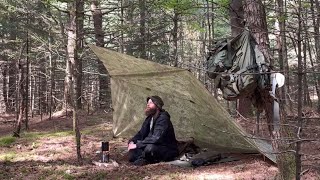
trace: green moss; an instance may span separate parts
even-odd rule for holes
[[[6,161],[4,162],[8,161],[12,161],[16,156],[16,153],[14,152],[7,152],[3,154],[0,154],[0,161]]]
[[[97,180],[106,179],[106,172],[98,172],[94,175],[93,180]]]
[[[64,179],[69,180],[74,180],[75,178],[75,177],[69,174],[65,173],[64,172],[63,177]]]
[[[173,174],[169,174],[169,179],[180,179],[180,175],[177,173],[171,173]]]
[[[6,137],[1,137],[0,140],[0,146],[2,147],[6,146],[10,146],[12,144],[16,141],[16,138],[11,136],[4,136]]]
[[[29,171],[28,168],[24,167],[21,167],[20,171],[22,174],[26,174],[30,172]]]
[[[103,135],[104,136],[110,137],[112,129],[111,125],[110,127],[103,125],[96,125],[98,126],[93,126],[82,130],[81,133],[85,135],[99,136],[99,137]]]
[[[52,137],[62,137],[74,135],[74,132],[72,131],[64,131],[62,132],[57,132],[53,133],[49,134],[51,133],[47,134],[46,138],[47,137],[49,137],[47,136]]]
[[[54,132],[44,133],[36,132],[26,133],[22,135],[27,139],[32,140],[41,138],[46,137],[63,137],[73,135],[73,131],[63,131],[59,132]]]
[[[9,172],[5,170],[7,169],[1,169],[0,172],[0,179],[13,179],[13,176],[12,178],[13,175]]]
[[[55,171],[51,170],[43,170],[42,172],[41,170],[41,175],[38,176],[38,180],[42,180],[49,179],[49,176],[51,180],[52,178],[53,180],[52,175],[56,174],[55,173]]]
[[[50,169],[46,170],[42,170],[41,172],[41,175],[37,178],[42,180],[47,179],[59,179],[72,180],[76,179],[73,175],[69,174],[64,171],[58,170],[59,171],[53,170],[49,170]]]

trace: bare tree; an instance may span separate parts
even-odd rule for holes
[[[84,0],[79,0],[77,1],[76,2],[76,19],[77,27],[76,33],[77,33],[76,37],[77,37],[76,41],[77,51],[78,54],[82,54],[82,53],[84,46]],[[82,103],[81,105],[82,95],[82,75],[83,77],[82,68],[82,57],[80,56],[77,57],[77,62],[75,65],[75,72],[74,76],[76,76],[76,79],[74,83],[75,87],[76,95],[75,93],[76,99],[76,105],[78,109],[81,109]]]
[[[7,62],[5,61],[0,61],[0,113],[5,113],[7,110],[6,95],[5,97],[6,93],[6,74]]]
[[[301,0],[299,0],[298,3],[298,13],[297,11],[298,19],[298,29],[296,33],[297,33],[297,45],[298,53],[297,51],[298,61],[298,95],[297,93],[298,99],[298,118],[297,116],[298,123],[298,127],[297,138],[300,139],[299,134],[302,127],[302,94],[303,88],[302,84],[303,80],[303,76],[302,72],[303,70],[302,57],[302,39],[301,35],[302,31],[302,16],[301,18],[302,7]],[[302,141],[298,141],[296,144],[296,155],[295,159],[296,163],[296,180],[300,180],[301,164],[301,155],[300,153]]]
[[[24,83],[23,84],[24,78],[24,72],[22,58],[24,50],[26,47],[26,43],[23,43],[22,47],[21,45],[19,56],[16,64],[17,76],[18,76],[17,81],[17,94],[18,92],[20,98],[17,98],[18,101],[19,99],[19,103],[17,103],[19,108],[18,118],[16,124],[16,129],[13,133],[14,138],[15,137],[19,137],[20,135],[21,128],[23,115],[26,108],[25,107],[26,103],[25,102],[25,93],[26,93]]]
[[[277,39],[277,45],[278,55],[279,59],[280,71],[284,71],[284,72],[286,79],[285,86],[281,88],[280,99],[281,99],[283,104],[287,104],[288,103],[292,104],[292,102],[287,100],[286,92],[290,91],[289,90],[290,79],[288,71],[289,71],[288,61],[287,56],[287,50],[286,41],[287,43],[286,34],[286,18],[285,5],[283,0],[277,0],[277,10],[279,27],[279,31]]]
[[[319,2],[318,0],[310,0],[310,5],[312,20],[314,31],[314,38],[316,57],[316,63],[320,64],[320,35],[319,31],[320,19],[319,15],[317,16],[315,15],[320,13],[320,9]],[[318,76],[317,75],[316,86],[316,92],[318,97],[320,97],[320,77]],[[317,109],[319,113],[320,111],[320,98],[318,98],[318,102]],[[319,71],[320,70],[320,66],[318,66],[317,71]]]
[[[140,40],[139,44],[140,58],[145,59],[147,59],[146,48],[146,16],[146,1],[144,0],[139,0],[140,19]]]
[[[67,31],[68,36],[67,43],[67,52],[66,69],[65,90],[65,94],[66,102],[68,102],[71,107],[73,114],[73,129],[75,133],[76,139],[76,144],[77,156],[79,163],[82,160],[80,147],[81,148],[80,140],[81,140],[79,128],[78,118],[77,95],[77,86],[74,84],[77,82],[78,74],[77,69],[78,65],[77,42],[77,34],[78,36],[77,29],[78,31],[77,22],[77,13],[81,5],[80,0],[76,0],[76,1],[68,3],[69,15],[69,23]]]

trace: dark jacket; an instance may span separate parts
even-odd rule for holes
[[[170,120],[170,116],[169,113],[164,110],[162,110],[159,114],[158,118],[154,119],[153,122],[153,126],[151,130],[150,129],[150,124],[152,117],[153,116],[148,116],[143,123],[143,124],[140,130],[130,141],[132,141],[137,144],[137,148],[142,148],[150,144],[165,146],[173,150],[177,150],[177,141],[175,135],[173,126]]]

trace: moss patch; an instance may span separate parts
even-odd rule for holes
[[[23,134],[23,137],[29,140],[39,139],[45,137],[63,137],[73,135],[73,131],[62,131],[60,132],[53,132],[43,133],[37,132],[27,133]]]
[[[16,156],[16,153],[14,152],[7,152],[3,154],[0,154],[0,161],[6,161],[4,162],[8,161],[12,161]]]
[[[9,146],[15,142],[16,140],[16,138],[11,136],[4,136],[6,137],[1,137],[0,140],[0,145],[1,147],[5,147]]]

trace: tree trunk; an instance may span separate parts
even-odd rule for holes
[[[235,37],[243,31],[244,27],[244,12],[242,2],[242,0],[231,0],[230,5],[229,13],[230,17],[231,32],[231,36],[234,37]]]
[[[18,97],[17,97],[19,92],[16,90],[18,90],[17,83],[17,76],[18,78],[17,71],[18,69],[15,68],[17,62],[8,57],[8,59],[7,70],[8,68],[7,78],[6,89],[7,93],[6,97],[8,106],[9,107],[9,111],[13,111],[18,112],[18,107],[17,109],[18,101]],[[14,41],[18,40],[17,39],[17,35],[18,31],[16,26],[14,26],[9,34],[9,40]],[[9,20],[10,22],[14,22],[15,20],[14,15],[12,14],[10,15],[9,16]],[[12,52],[13,50],[9,49],[7,54],[13,53]],[[18,117],[18,115],[16,118],[17,121]],[[13,61],[10,61],[8,60],[12,60]]]
[[[5,73],[7,66],[7,62],[5,61],[0,61],[0,113],[2,114],[7,112],[7,105],[5,96],[6,94],[6,73]]]
[[[272,66],[271,53],[269,47],[269,43],[267,27],[265,10],[261,0],[243,0],[244,14],[246,24],[253,35],[257,43],[259,48],[262,52],[266,58],[266,62],[270,62]],[[272,138],[272,145],[275,152],[280,152],[292,149],[285,141],[281,140],[280,141],[281,137],[286,137],[290,134],[288,129],[284,126],[280,126],[280,124],[287,124],[286,119],[281,108],[283,107],[280,103],[280,109],[281,115],[279,124],[273,124],[273,119],[272,120],[273,110],[273,106],[274,100],[269,94],[269,90],[265,89],[266,90],[260,90],[261,99],[262,101],[264,111],[265,110],[268,124],[272,122],[273,126],[269,125],[269,131]],[[281,179],[293,179],[295,172],[295,163],[293,154],[283,153],[278,153],[277,156],[277,162],[280,173]]]
[[[121,27],[124,27],[124,0],[121,0],[120,5],[121,10],[119,11],[121,11],[120,15]],[[123,53],[124,53],[124,32],[123,34],[124,29],[122,28],[121,28],[120,32],[121,31],[120,46],[120,52]]]
[[[243,32],[244,26],[244,18],[243,14],[244,14],[242,2],[242,0],[232,0],[230,3],[229,13],[230,17],[231,33],[232,37],[236,37],[239,34]],[[248,107],[251,107],[251,100],[248,98],[241,98],[238,100],[237,107],[237,111],[244,117],[249,117],[251,113],[252,109]]]
[[[173,28],[172,32],[174,49],[173,50],[173,57],[174,67],[178,67],[178,25],[179,15],[175,6],[174,11],[173,23]]]
[[[70,89],[70,95],[73,100],[72,104],[73,120],[73,131],[75,132],[76,148],[77,155],[77,159],[80,164],[82,163],[81,146],[81,135],[79,127],[78,109],[77,105],[77,99],[75,95],[76,95],[77,91],[75,87],[75,85],[73,79],[76,80],[77,80],[77,76],[74,75],[74,73],[73,73],[73,77],[71,81],[71,85],[72,89]]]
[[[27,124],[29,124],[28,120],[29,121],[28,117],[29,115],[28,116],[29,110],[29,46],[30,42],[28,41],[30,41],[29,37],[29,33],[27,30],[26,50],[26,77],[25,81],[26,79],[25,88],[25,96],[22,96],[25,101],[25,127],[27,131],[29,129],[29,125]],[[29,24],[29,19],[27,20],[28,22]]]
[[[306,106],[311,106],[311,101],[309,93],[309,88],[308,84],[307,75],[305,72],[303,75],[303,105]],[[303,46],[303,69],[306,73],[307,69],[307,47],[308,37],[304,37]],[[305,33],[307,34],[308,32],[306,31],[307,29],[305,26]]]
[[[264,7],[261,0],[243,0],[244,17],[245,19],[246,24],[253,35],[258,44],[259,49],[260,49],[265,57],[267,63],[268,62],[272,67],[272,63],[271,56],[272,58],[271,52],[269,49],[269,42],[267,26],[266,15]]]
[[[97,62],[100,75],[99,76],[99,104],[100,108],[106,108],[108,103],[107,104],[108,98],[108,77],[107,75],[108,73],[104,65],[101,60],[97,59]],[[98,6],[99,5],[98,1],[92,1],[91,8],[93,18],[95,35],[96,45],[100,47],[104,47],[104,34],[102,28],[102,13]]]
[[[92,15],[94,26],[95,37],[96,45],[100,47],[104,47],[104,33],[102,29],[102,14],[101,9],[97,6],[99,6],[99,2],[95,0],[91,2],[91,9]]]
[[[201,28],[205,29],[207,30],[201,33],[200,32],[199,38],[201,42],[201,44],[203,45],[199,46],[200,50],[200,56],[204,57],[206,56],[206,52],[208,39],[208,32],[207,28],[206,28],[208,24],[207,23],[206,19],[203,19],[201,23]],[[207,90],[208,88],[208,87],[206,83],[206,73],[203,73],[202,68],[203,62],[202,64],[200,60],[199,62],[195,63],[198,65],[196,66],[198,69],[199,79],[205,86]],[[203,78],[202,76],[203,74]]]
[[[316,69],[314,65],[314,61],[312,57],[312,52],[310,43],[311,39],[308,39],[308,45],[307,43],[308,47],[309,59],[310,60],[311,68],[313,72],[316,72]],[[319,85],[317,79],[318,81],[317,75],[312,75],[315,86],[317,97],[320,97],[319,91],[320,92],[318,88],[319,88]]]
[[[77,0],[76,3],[76,14],[77,32],[76,30],[77,36],[76,34],[77,40],[76,38],[77,53],[82,54],[83,49],[84,35],[84,28],[83,30],[84,24],[84,0]],[[76,74],[73,74],[76,76],[76,80],[74,82],[76,93],[75,92],[76,99],[76,103],[77,109],[81,109],[82,105],[82,78],[83,74],[82,69],[82,58],[78,56],[77,57],[77,62],[75,65],[74,69]]]
[[[318,16],[315,15],[320,13],[319,1],[317,0],[310,0],[310,6],[312,18],[313,25],[314,31],[314,38],[316,57],[316,63],[319,64],[320,64],[320,37],[319,28],[320,22],[320,18],[319,14]],[[316,86],[318,98],[320,95],[320,76],[317,76],[317,84]],[[317,110],[319,113],[320,111],[320,99],[319,97],[318,99]],[[320,69],[320,66],[318,66],[317,70],[319,73]]]
[[[214,10],[215,2],[211,1],[211,13],[212,11],[211,20],[211,26],[212,36],[212,40],[216,39],[215,38],[215,30],[214,26],[215,26],[214,22],[215,18]],[[212,89],[213,89],[214,96],[219,102],[218,95],[218,89],[214,83],[214,80],[212,79],[210,79]],[[229,104],[228,102],[228,106],[229,108]]]
[[[51,36],[51,32],[50,32],[48,40],[49,55],[49,59],[50,77],[50,94],[49,111],[49,118],[51,121],[52,115],[52,110],[55,109],[55,104],[53,98],[53,96],[55,96],[54,92],[55,88],[55,70],[56,62],[53,58],[52,60],[52,51],[51,47],[52,41],[51,43],[52,38]],[[39,83],[41,84],[41,80]],[[40,103],[41,105],[41,100]],[[41,109],[40,107],[39,109]]]
[[[211,28],[213,27],[212,25],[213,21],[212,23],[210,16],[214,15],[213,14],[213,12],[210,12],[210,7],[209,0],[206,0],[206,4],[207,18],[208,36],[208,47],[211,48],[212,46],[213,37],[212,39],[213,34],[212,36],[212,32]]]
[[[306,22],[303,22],[303,28],[302,26],[304,32],[303,35],[304,33],[303,42],[303,46],[302,44],[303,50],[303,71],[307,72],[307,48],[309,40],[308,26]],[[312,106],[311,98],[310,98],[308,82],[307,73],[304,73],[303,76],[303,105],[306,106]],[[303,19],[307,19],[308,17],[308,13],[306,10],[303,18],[302,16]]]
[[[147,59],[146,50],[146,18],[146,1],[144,0],[139,0],[140,19],[140,27],[139,25],[140,31],[140,40],[139,44],[140,58],[145,59]]]
[[[285,18],[286,14],[284,11],[284,4],[283,0],[277,0],[277,4],[278,10],[277,8],[278,18],[279,28],[279,32],[277,35],[277,45],[278,55],[279,59],[280,71],[285,73],[284,74],[286,79],[285,84],[285,86],[281,87],[280,95],[281,103],[286,104],[288,102],[286,94],[286,86],[288,89],[289,85],[288,62],[287,57],[286,38],[286,33],[285,35],[286,27],[285,29],[286,20]]]
[[[67,54],[68,56],[67,61],[66,78],[66,82],[68,83],[66,87],[69,88],[65,94],[70,96],[70,98],[69,102],[71,106],[71,108],[73,112],[73,129],[75,133],[76,143],[77,156],[78,162],[82,161],[80,146],[81,148],[80,141],[80,134],[78,124],[77,112],[78,108],[77,103],[78,99],[77,94],[77,87],[76,83],[78,79],[78,74],[77,70],[78,66],[77,43],[77,29],[78,31],[77,22],[77,18],[78,6],[79,0],[74,1],[76,2],[72,2],[68,4],[69,8],[69,22],[68,33]]]
[[[299,134],[302,127],[302,94],[303,88],[302,90],[303,80],[303,75],[302,71],[303,69],[302,58],[301,54],[303,53],[301,52],[302,40],[301,36],[302,30],[302,19],[301,15],[302,9],[301,0],[299,0],[298,3],[298,25],[297,36],[298,60],[298,95],[297,93],[298,99],[298,129],[297,136],[298,140],[300,140]],[[295,157],[296,163],[296,180],[300,180],[301,166],[301,156],[300,152],[302,143],[299,141],[296,144],[296,159]]]
[[[39,99],[38,104],[41,117],[43,113],[46,113],[46,107],[49,105],[47,105],[45,97],[46,97],[47,86],[46,75],[45,77],[46,71],[46,63],[44,59],[41,59],[38,61],[39,65],[39,69],[38,67],[39,74],[38,91]]]
[[[7,58],[6,56],[5,59],[6,57],[5,61],[1,67],[3,82],[2,81],[3,85],[3,97],[4,103],[3,101],[6,111],[4,112],[6,112],[10,111],[9,94],[9,76],[8,78],[9,74],[9,70],[10,72],[9,68],[10,68],[8,59]]]
[[[18,93],[20,98],[17,99],[19,104],[18,117],[16,124],[16,129],[13,133],[13,136],[16,137],[20,137],[20,133],[21,129],[23,115],[25,110],[25,87],[23,82],[24,80],[24,72],[23,65],[21,61],[24,49],[25,49],[26,45],[26,43],[24,43],[21,48],[20,51],[19,58],[16,64],[17,73],[18,77],[17,81]]]
[[[15,93],[16,87],[16,72],[17,72],[15,68],[16,65],[14,64],[17,62],[11,61],[9,62],[8,63],[8,69],[7,78],[6,89],[7,93],[6,97],[7,101],[8,109],[10,112],[14,111],[16,106],[17,101],[14,101],[14,97],[16,96],[16,91]]]
[[[261,50],[265,57],[266,62],[270,62],[271,52],[270,54],[269,45],[268,33],[267,29],[266,16],[264,8],[261,0],[256,1],[254,0],[243,0],[244,13],[244,17],[246,22],[246,26],[248,27],[252,34],[258,44],[259,49]],[[267,120],[268,122],[272,122],[272,105],[267,103],[272,103],[273,100],[270,100],[264,99],[263,105],[265,105],[264,109],[266,112]],[[267,94],[261,96],[264,98],[268,98],[269,97],[269,93],[265,92]]]

